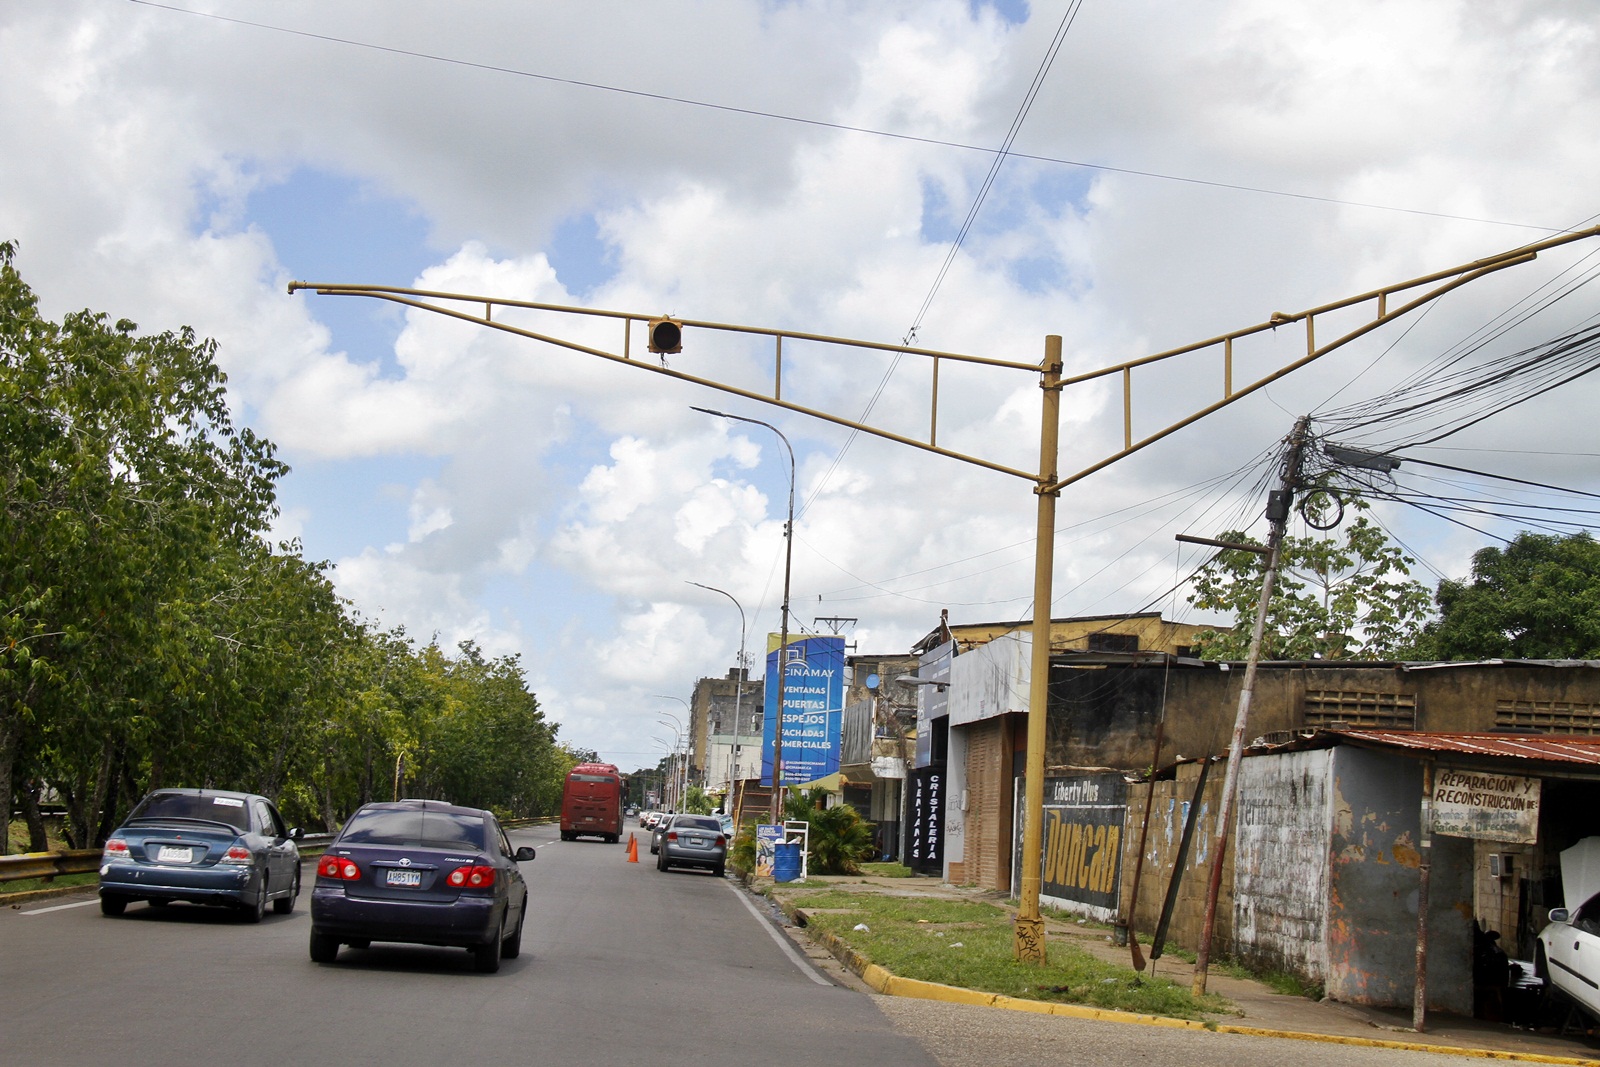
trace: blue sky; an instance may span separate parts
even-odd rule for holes
[[[1194,9],[1140,2],[1082,7],[1054,50],[1069,5],[909,0],[843,8],[819,2],[590,3],[255,0],[61,1],[0,8],[1,135],[0,236],[21,242],[20,265],[50,314],[88,306],[157,330],[187,324],[218,340],[236,408],[294,467],[281,486],[281,536],[298,536],[362,612],[422,636],[521,656],[531,685],[567,740],[631,767],[656,761],[660,711],[732,666],[740,635],[734,606],[690,582],[725,588],[744,607],[752,650],[778,625],[789,460],[771,432],[694,413],[697,404],[775,423],[794,446],[798,472],[793,601],[797,628],[840,615],[858,652],[901,653],[938,622],[1029,616],[1034,498],[1028,483],[578,354],[366,300],[286,294],[289,279],[412,286],[861,338],[1006,359],[1037,360],[1047,334],[1062,334],[1070,371],[1100,367],[1490,254],[1593,220],[1600,120],[1600,12],[1553,1],[1489,7],[1402,0],[1323,7],[1231,0]],[[1260,524],[1265,457],[1298,416],[1384,395],[1554,277],[1587,278],[1589,249],[1575,247],[1485,280],[1065,491],[1060,507],[1053,615],[1157,611],[1197,621],[1175,584],[1203,558],[1172,537]],[[1592,490],[1599,479],[1584,413],[1596,399],[1581,381],[1446,441],[1456,462]],[[785,386],[829,412],[927,426],[926,363],[794,348],[786,354]],[[1026,466],[1037,459],[1038,386],[1025,376],[942,368],[940,443]],[[1485,517],[1478,530],[1383,506],[1379,518],[1421,558],[1420,578],[1465,574],[1472,551],[1517,528]],[[1217,399],[1222,374],[1214,356],[1137,373],[1134,412],[1141,432]],[[1064,396],[1063,470],[1113,451],[1123,430],[1120,392],[1089,385]],[[1597,312],[1585,285],[1495,341],[1498,354],[1548,338]],[[765,358],[698,335],[671,364],[761,380]],[[1288,328],[1241,347],[1239,376],[1295,359],[1304,333]],[[617,338],[575,318],[548,328],[608,346]],[[1016,123],[1012,152],[989,185],[990,164]]]

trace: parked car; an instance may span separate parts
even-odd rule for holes
[[[1549,915],[1550,923],[1539,933],[1535,962],[1536,973],[1546,983],[1570,997],[1587,1015],[1600,1020],[1600,948],[1600,892],[1591,896],[1576,910],[1554,908]]]
[[[726,814],[722,814],[718,817],[724,834],[730,841],[736,836],[735,831],[734,818],[730,815]]]
[[[653,856],[658,853],[660,841],[667,824],[673,817],[675,813],[667,811],[658,811],[655,818],[650,827],[651,835],[650,852]]]
[[[664,872],[676,867],[709,868],[716,877],[723,877],[725,868],[728,840],[716,815],[678,814],[659,831],[657,870]]]
[[[106,842],[101,859],[99,893],[101,912],[108,916],[121,916],[129,903],[142,900],[158,908],[174,901],[237,907],[247,922],[260,922],[270,901],[275,912],[283,915],[293,910],[300,888],[299,828],[287,829],[274,804],[263,796],[220,789],[159,789],[145,796]]]
[[[533,847],[513,848],[492,812],[438,801],[406,800],[365,804],[351,816],[319,862],[311,896],[310,956],[315,963],[333,963],[341,945],[365,949],[375,940],[468,948],[480,972],[498,971],[502,958],[517,958],[525,920],[527,889],[518,864],[535,859]]]

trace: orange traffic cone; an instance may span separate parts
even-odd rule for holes
[[[639,863],[636,836],[631,832],[627,850],[627,862],[632,863]]]

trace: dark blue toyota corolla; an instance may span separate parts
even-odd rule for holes
[[[436,801],[406,800],[367,804],[354,813],[320,860],[311,899],[310,957],[317,963],[334,962],[341,944],[366,949],[374,940],[466,948],[472,952],[477,971],[497,972],[501,959],[518,956],[528,894],[518,864],[535,858],[534,848],[513,848],[492,812]]]
[[[146,796],[105,843],[100,869],[100,907],[107,916],[120,916],[130,902],[143,900],[157,907],[175,901],[239,907],[246,921],[259,922],[269,901],[278,913],[291,912],[300,889],[299,829],[286,829],[278,810],[267,798],[253,794],[211,789],[159,789]]]

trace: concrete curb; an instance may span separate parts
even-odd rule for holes
[[[82,892],[98,893],[98,882],[69,886],[52,887],[7,893],[0,893],[0,906],[9,905],[15,907],[30,902],[64,896]]]
[[[1196,1021],[1083,1006],[1029,1000],[900,977],[869,961],[833,934],[810,928],[805,912],[786,901],[773,898],[785,915],[878,994],[1005,1009],[1070,1018],[1206,1032],[1277,1038],[1364,1047],[1426,1052],[1486,1059],[1568,1065],[1576,1067],[1600,1067],[1600,1060],[1433,1044],[1427,1042],[1345,1036]]]

